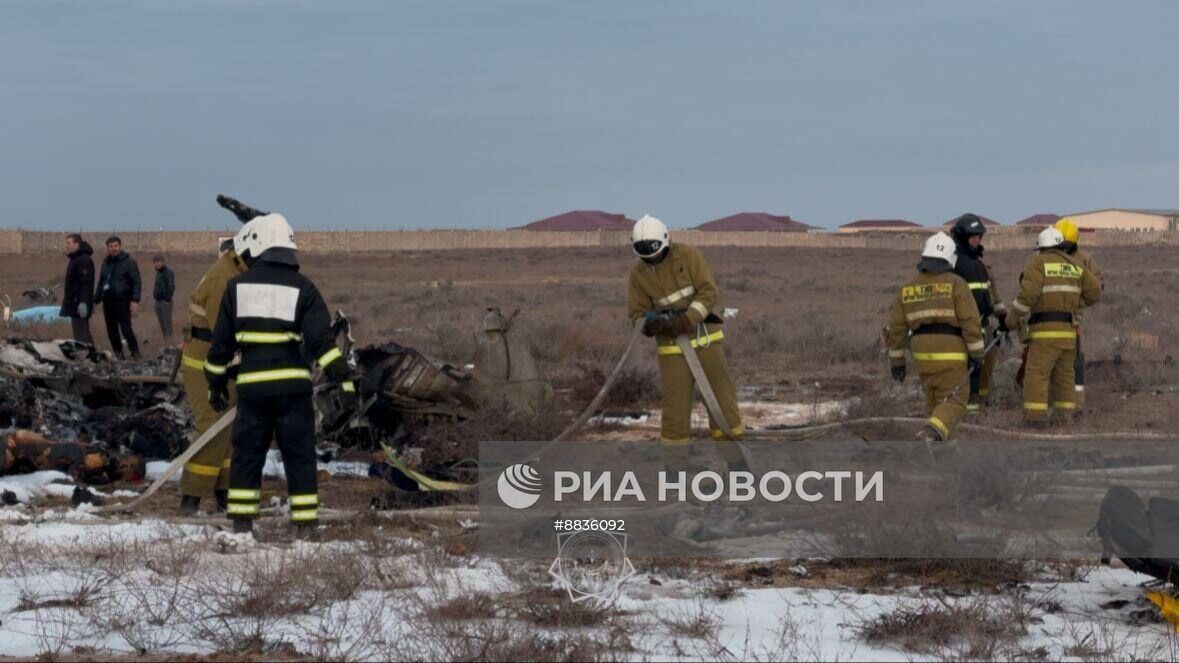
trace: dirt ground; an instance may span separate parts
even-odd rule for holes
[[[433,434],[435,439],[543,439],[559,430],[591,399],[623,347],[629,325],[624,318],[626,275],[635,258],[626,251],[554,250],[414,253],[304,258],[304,271],[318,283],[331,309],[347,311],[360,344],[396,341],[461,366],[474,361],[475,337],[486,306],[521,312],[516,329],[526,335],[559,399],[542,420],[519,425],[487,420]],[[921,401],[915,379],[893,384],[878,338],[896,288],[913,274],[917,256],[906,252],[866,250],[745,250],[706,248],[721,293],[718,306],[740,310],[726,325],[726,350],[748,417],[769,416],[779,406],[802,407],[818,420],[838,418],[830,404],[846,408],[844,416],[921,415]],[[1178,319],[1174,305],[1179,269],[1170,268],[1170,247],[1104,249],[1096,253],[1107,281],[1103,301],[1085,316],[1085,346],[1090,362],[1088,409],[1072,431],[1171,431],[1179,416],[1173,330]],[[870,595],[881,601],[902,600],[903,588],[931,588],[930,594],[993,598],[1045,575],[1082,586],[1092,564],[1045,562],[1045,570],[999,560],[794,560],[737,562],[635,559],[640,575],[627,591],[656,596],[698,583],[707,588],[695,601],[702,606],[740,604],[743,596],[810,592],[837,597]],[[374,500],[388,499],[389,485],[369,478],[323,476],[321,487],[326,524],[321,551],[338,545],[362,552],[343,565],[352,569],[366,554],[383,560],[408,540],[420,543],[422,560],[442,559],[459,570],[475,564],[476,532],[462,519],[368,510]],[[518,603],[556,606],[557,623],[583,624],[563,595],[546,587],[502,595],[475,593],[464,591],[423,611],[431,624],[501,613]],[[613,413],[630,413],[659,407],[654,352],[644,340],[606,407]],[[0,292],[17,298],[23,289],[59,279],[66,263],[62,256],[17,256],[0,261]],[[110,516],[112,526],[159,519],[174,527],[205,524],[225,528],[223,515],[176,518],[177,491],[169,484],[135,514]],[[177,276],[176,329],[185,325],[184,302],[211,260],[206,256],[168,256]],[[211,657],[193,655],[190,660],[299,659],[294,650],[221,643]],[[1018,428],[1020,395],[1009,388],[998,393],[996,405],[970,421],[990,426]],[[281,514],[262,519],[257,528],[260,550],[300,550]],[[990,256],[1004,301],[1012,301],[1025,252],[999,252]],[[84,647],[63,635],[41,649],[62,660],[125,660],[121,655]],[[678,639],[708,635],[719,619],[692,607],[666,626]],[[146,354],[160,351],[160,334],[149,301],[135,320]],[[643,426],[602,425],[584,435],[596,439],[655,437],[654,423]],[[569,655],[520,649],[504,659],[616,658],[580,649]],[[38,500],[30,514],[61,514],[70,518],[69,500],[55,497]],[[913,434],[901,425],[867,432],[859,428],[833,434],[903,439]],[[525,587],[547,578],[547,560],[514,569]],[[68,324],[2,330],[42,338],[68,336]],[[1103,604],[1150,612],[1132,586]],[[1019,345],[1003,348],[1002,379],[1009,382],[1019,357]],[[285,493],[281,480],[264,482],[264,503]],[[139,256],[147,293],[151,282],[149,256]],[[91,325],[102,347],[107,346],[100,316]],[[457,649],[444,658],[494,658]],[[61,599],[31,592],[31,605]],[[618,612],[628,618],[646,613],[634,607]],[[312,658],[349,658],[353,654],[315,654]],[[37,608],[10,615],[5,621],[40,612]],[[825,658],[772,654],[763,658]],[[1048,600],[1044,614],[1060,611]],[[102,490],[143,487],[120,484]],[[635,632],[631,625],[607,631]]]
[[[569,412],[590,400],[621,348],[628,328],[624,316],[626,275],[635,258],[627,252],[598,249],[558,249],[542,251],[496,250],[304,257],[304,272],[316,281],[332,309],[345,311],[353,318],[355,335],[362,344],[393,340],[458,365],[473,362],[476,333],[485,307],[498,306],[506,313],[521,308],[517,329],[528,336],[545,373]],[[727,322],[727,352],[735,380],[754,398],[803,403],[828,399],[855,399],[850,415],[919,414],[920,402],[913,379],[898,388],[888,379],[887,362],[877,340],[895,289],[913,273],[916,255],[900,251],[706,248],[722,296],[717,306],[740,309],[736,318]],[[1174,293],[1179,285],[1179,269],[1169,268],[1172,247],[1109,247],[1095,252],[1107,282],[1102,302],[1086,314],[1083,343],[1090,363],[1089,412],[1075,427],[1087,430],[1170,430],[1179,397],[1173,391],[1177,371],[1169,358],[1176,355]],[[624,410],[656,407],[659,401],[653,354],[643,345],[610,401],[610,408]],[[0,292],[18,297],[23,289],[60,278],[66,264],[63,256],[14,256],[0,262]],[[184,326],[184,302],[210,261],[207,256],[177,255],[168,258],[177,275],[176,328]],[[1013,299],[1026,252],[1005,251],[987,255],[1005,302]],[[995,407],[976,418],[977,423],[1007,427],[1019,424],[1018,394],[1007,389]],[[149,301],[135,320],[147,354],[160,349],[160,334]],[[36,336],[68,336],[67,324],[31,329]],[[1008,374],[1017,366],[1019,346],[1003,348]],[[137,256],[149,294],[152,275],[149,256]],[[107,344],[100,316],[92,320],[92,330],[101,345]]]

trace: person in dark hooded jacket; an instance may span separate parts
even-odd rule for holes
[[[967,282],[979,312],[984,339],[988,340],[992,330],[992,319],[998,321],[994,326],[994,334],[1006,334],[1008,330],[1005,323],[1006,309],[999,294],[993,272],[983,261],[984,248],[981,242],[987,230],[981,219],[976,214],[968,213],[957,218],[950,232],[956,246],[957,260],[953,271]],[[982,364],[970,373],[970,391],[967,407],[967,413],[978,412],[988,397],[992,373],[999,356],[999,349],[993,346],[987,353]]]
[[[116,357],[123,358],[123,346],[120,331],[125,338],[133,360],[140,357],[138,342],[132,327],[132,317],[137,311],[141,293],[141,279],[139,269],[136,263],[121,247],[121,239],[115,236],[108,238],[106,245],[108,256],[103,262],[97,289],[94,296],[95,304],[102,303],[104,308],[104,318],[111,347]]]
[[[94,300],[94,285],[95,273],[93,259],[93,250],[89,243],[84,240],[80,234],[75,233],[67,236],[65,240],[66,253],[69,260],[63,286],[63,301],[60,311],[60,316],[70,318],[74,340],[92,345],[94,343],[90,330],[89,319],[93,312]]]

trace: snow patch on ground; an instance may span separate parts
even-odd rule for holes
[[[60,495],[64,492],[65,497],[72,495],[73,487],[71,477],[59,471],[39,471],[27,474],[0,476],[0,492],[7,491],[13,493],[17,501],[27,503],[36,498],[48,495]]]
[[[282,610],[260,622],[265,642],[281,644],[306,655],[319,651],[324,657],[378,660],[391,654],[365,642],[374,632],[393,644],[422,628],[406,617],[414,610],[435,621],[443,618],[429,611],[452,605],[457,612],[480,596],[506,602],[529,591],[551,591],[555,586],[542,564],[503,562],[480,557],[450,557],[431,544],[390,536],[379,553],[360,541],[260,543],[247,535],[232,535],[208,526],[169,523],[161,520],[76,522],[83,509],[38,514],[37,520],[0,520],[0,636],[6,655],[20,657],[70,653],[78,646],[108,654],[134,654],[149,639],[148,656],[212,653],[225,647],[178,608],[172,613],[169,602],[184,586],[170,565],[200,564],[197,581],[224,588],[231,603],[235,592],[243,592],[255,608],[267,601],[256,585],[258,573],[275,573],[273,583],[301,574],[327,573],[342,564],[369,583],[380,573],[404,574],[379,589],[367,586],[341,600],[321,599],[305,610]],[[940,658],[860,639],[858,627],[884,614],[938,600],[944,605],[981,599],[979,595],[948,594],[935,588],[898,587],[869,591],[841,588],[743,587],[723,598],[708,589],[719,584],[716,573],[690,573],[685,577],[640,567],[612,607],[626,622],[631,648],[615,652],[611,657],[635,660],[932,660]],[[1132,612],[1144,609],[1142,583],[1150,579],[1128,570],[1101,567],[1081,581],[1043,580],[1009,590],[1035,612],[1027,632],[1017,643],[1022,650],[1044,652],[1049,659],[1075,659],[1082,640],[1104,652],[1099,658],[1154,659],[1166,656],[1174,644],[1172,629],[1164,623],[1135,624]],[[447,632],[459,637],[504,620],[520,637],[579,637],[607,632],[607,625],[562,627],[505,616],[489,617],[463,617]],[[106,621],[119,612],[159,611],[159,624],[114,627]],[[284,605],[308,601],[297,581],[278,601]],[[256,618],[245,616],[217,628],[246,630]],[[412,652],[428,658],[446,658],[456,652],[445,649]],[[200,589],[201,601],[226,601]],[[13,507],[0,514],[28,512],[26,507]],[[1007,593],[981,597],[1006,600]]]

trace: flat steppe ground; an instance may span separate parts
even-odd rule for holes
[[[498,250],[302,256],[303,271],[317,283],[331,308],[349,313],[360,344],[397,341],[459,366],[474,361],[476,334],[486,307],[498,306],[506,313],[522,309],[514,329],[528,337],[543,371],[571,410],[590,399],[621,349],[628,329],[624,318],[627,274],[635,259],[626,249],[548,249],[544,250]],[[751,400],[768,389],[776,400],[807,402],[855,397],[854,414],[911,414],[921,410],[914,379],[897,389],[890,380],[878,338],[896,288],[914,273],[916,253],[865,249],[747,249],[704,248],[721,292],[717,308],[735,308],[739,314],[726,323],[726,348],[734,378]],[[1104,272],[1106,286],[1102,302],[1085,314],[1084,346],[1090,365],[1088,415],[1076,426],[1102,430],[1171,429],[1179,399],[1172,391],[1177,373],[1169,358],[1179,350],[1175,336],[1179,267],[1175,267],[1172,246],[1095,248],[1094,253]],[[0,292],[17,300],[24,289],[62,277],[65,256],[10,256],[0,261]],[[651,408],[659,404],[652,353],[644,340],[610,405],[617,409]],[[177,277],[176,328],[184,326],[186,298],[213,259],[203,255],[168,256]],[[1027,251],[986,253],[1005,302],[1013,299]],[[145,301],[135,323],[148,353],[159,351],[160,335],[150,304],[152,272],[150,255],[136,255],[144,278]],[[998,406],[980,416],[979,422],[1004,426],[1018,425],[1018,392],[999,388]],[[1008,376],[1017,363],[1019,344],[1003,348],[1006,365],[998,373]],[[67,325],[31,329],[35,336],[67,336]],[[100,313],[92,322],[92,332],[104,347],[106,341]]]

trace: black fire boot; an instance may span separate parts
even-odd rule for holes
[[[249,518],[232,518],[233,526],[233,532],[236,534],[252,534],[253,530],[253,519]]]
[[[200,497],[188,495],[182,495],[180,500],[179,513],[182,516],[188,517],[195,516],[199,509],[200,501]]]
[[[228,502],[228,489],[220,489],[214,491],[217,513],[223,513],[227,510]]]

